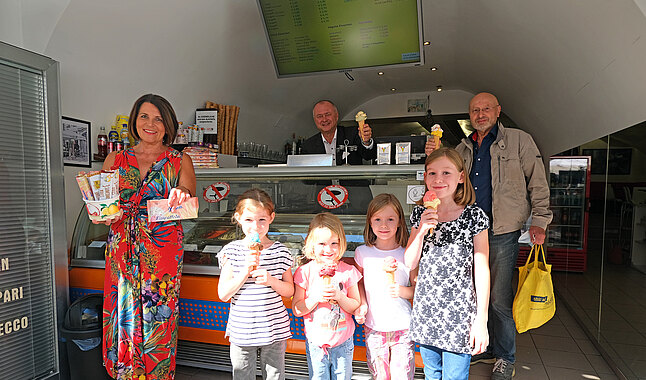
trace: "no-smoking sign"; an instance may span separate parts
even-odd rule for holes
[[[323,207],[327,209],[335,209],[341,206],[347,201],[348,197],[348,192],[346,188],[342,186],[338,185],[331,185],[323,188],[318,194],[317,199],[319,204]]]
[[[210,185],[204,190],[203,195],[203,199],[208,202],[212,203],[216,203],[220,201],[226,197],[229,193],[230,189],[230,184],[223,182],[217,182]]]

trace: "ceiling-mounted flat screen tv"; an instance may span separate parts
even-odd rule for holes
[[[276,72],[279,78],[317,73],[348,71],[356,69],[383,67],[398,65],[420,65],[424,64],[423,49],[422,20],[421,0],[258,0],[259,5]]]

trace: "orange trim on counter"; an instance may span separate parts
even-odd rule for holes
[[[104,290],[104,269],[86,268],[79,268],[73,267],[69,272],[69,286],[76,288],[81,288],[97,290]]]

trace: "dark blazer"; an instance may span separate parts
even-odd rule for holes
[[[349,152],[348,161],[349,165],[362,165],[362,158],[365,160],[375,160],[377,154],[376,145],[373,141],[372,149],[366,149],[359,136],[357,127],[349,127],[337,126],[337,133],[336,146],[343,146],[346,139],[348,140],[348,145],[353,146],[357,146],[357,151]],[[320,132],[302,142],[302,154],[326,154],[321,134]],[[336,155],[336,161],[337,165],[342,165],[346,162],[343,158],[343,150],[337,150]]]

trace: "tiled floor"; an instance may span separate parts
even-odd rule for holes
[[[586,379],[590,380],[605,379],[618,379],[565,307],[558,307],[558,299],[556,316],[544,326],[526,333],[517,335],[517,355],[515,380],[543,380]],[[176,380],[196,380],[205,379],[218,380],[231,378],[231,373],[182,366],[178,366]],[[481,380],[488,379],[493,365],[478,364],[471,367],[470,380]]]

